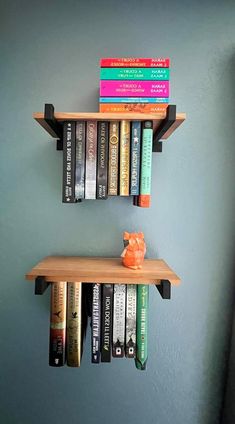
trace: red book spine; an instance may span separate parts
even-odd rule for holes
[[[102,58],[100,61],[100,66],[103,67],[147,67],[152,68],[150,67],[161,68],[169,68],[170,66],[170,59],[168,58]]]

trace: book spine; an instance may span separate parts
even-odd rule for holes
[[[137,290],[137,347],[135,363],[137,368],[140,370],[145,370],[147,361],[148,353],[148,348],[147,344],[148,336],[148,318],[149,296],[149,286],[147,285],[139,284]]]
[[[158,103],[156,104],[161,103],[166,104],[164,103],[169,103],[169,98],[165,97],[99,97],[99,102],[102,103]]]
[[[133,112],[134,113],[165,113],[168,104],[164,104],[132,103],[102,103],[100,104],[99,105],[99,112],[106,113],[129,113]]]
[[[141,166],[140,189],[140,194],[138,204],[138,206],[145,207],[150,207],[151,179],[152,157],[153,132],[153,121],[143,121],[142,137],[141,160]]]
[[[112,348],[111,350],[112,334],[112,323],[113,301],[113,284],[103,284],[102,291],[102,312],[101,335],[101,362],[111,362],[111,354]]]
[[[114,288],[113,311],[113,344],[112,351],[113,357],[124,357],[125,335],[125,316],[126,294],[126,284],[114,284]]]
[[[51,284],[51,292],[50,315],[50,330],[49,353],[49,365],[51,366],[58,367],[63,366],[65,362],[66,352],[66,300],[67,282],[55,282]]]
[[[103,80],[169,80],[170,73],[169,68],[100,68],[100,79]]]
[[[119,122],[117,121],[110,121],[109,136],[109,158],[108,181],[108,195],[117,195],[118,193],[118,176],[119,154]]]
[[[122,122],[121,120],[120,137],[120,176],[119,191],[121,196],[129,196],[129,192],[130,172],[130,122],[125,120],[123,120]]]
[[[100,97],[108,96],[110,97],[114,96],[137,97],[141,96],[142,97],[169,97],[169,81],[129,81],[131,80],[124,81],[102,80],[100,82]]]
[[[137,286],[133,284],[127,284],[127,292],[126,297],[127,295],[126,306],[126,334],[125,338],[126,342],[125,347],[125,351],[126,357],[131,358],[135,358],[136,354],[136,315],[137,293]]]
[[[130,194],[133,195],[139,195],[139,191],[140,169],[140,155],[141,133],[141,122],[139,121],[133,121],[132,123],[131,134],[131,159],[130,163],[131,167],[130,178]]]
[[[102,58],[100,61],[100,66],[103,67],[144,67],[169,68],[170,66],[170,59],[168,58]]]
[[[106,199],[108,195],[108,162],[109,128],[109,122],[99,121],[98,124],[98,137],[97,160],[97,193],[96,195],[97,199]]]
[[[99,283],[94,283],[92,289],[92,317],[91,324],[92,322],[91,330],[91,334],[92,354],[92,363],[99,363],[100,361],[100,348],[101,326],[101,284]]]
[[[96,165],[97,159],[97,121],[87,121],[86,145],[86,156],[85,179],[85,199],[96,199],[96,173],[97,163]]]
[[[83,199],[85,196],[85,150],[86,146],[85,144],[86,126],[86,122],[84,121],[78,121],[76,124],[76,156],[75,179],[75,195],[76,199]]]
[[[75,122],[71,122],[65,121],[63,127],[63,194],[62,201],[65,203],[72,203],[76,202],[75,197],[75,148],[76,150],[75,141]]]
[[[67,285],[67,365],[73,367],[79,367],[81,360],[81,338],[82,316],[82,310],[81,306],[82,302],[82,282],[76,282],[70,283],[70,281]]]

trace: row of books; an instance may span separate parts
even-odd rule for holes
[[[149,286],[142,284],[103,284],[97,283],[91,284],[78,282],[72,283],[58,282],[51,284],[50,336],[49,353],[49,365],[57,367],[65,365],[76,367],[80,366],[87,326],[90,316],[91,322],[91,362],[97,364],[101,362],[111,362],[111,358],[133,358],[138,369],[145,370],[147,361],[148,310],[149,300]]]
[[[100,112],[132,112],[155,113],[160,113],[165,110],[169,102],[169,92],[170,62],[169,58],[108,58],[100,60],[100,93],[99,108]]]
[[[138,196],[138,206],[146,207],[150,207],[151,173],[153,133],[153,121],[96,121],[90,120],[88,121],[64,121],[63,128],[63,202],[68,203],[73,203],[82,199],[107,199],[108,196],[130,196],[128,195]]]

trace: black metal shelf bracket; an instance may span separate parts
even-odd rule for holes
[[[53,104],[45,104],[44,113],[44,119],[54,134],[54,138],[58,138],[57,143],[57,150],[63,150],[63,131],[62,126],[56,119],[54,113],[54,108]]]
[[[156,286],[160,294],[163,299],[171,299],[171,284],[169,280],[161,280],[161,283],[157,285]]]
[[[44,294],[44,293],[50,284],[50,283],[46,281],[44,276],[37,276],[35,280],[35,295],[40,295]]]
[[[153,143],[153,152],[162,152],[162,144],[160,141],[165,133],[169,130],[176,120],[176,105],[168,105],[166,112],[166,116],[164,120],[162,122],[159,127],[154,134]]]

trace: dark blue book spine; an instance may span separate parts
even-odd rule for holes
[[[131,168],[130,189],[130,194],[133,195],[139,195],[140,170],[140,156],[141,134],[141,122],[139,121],[132,121],[131,136]]]

